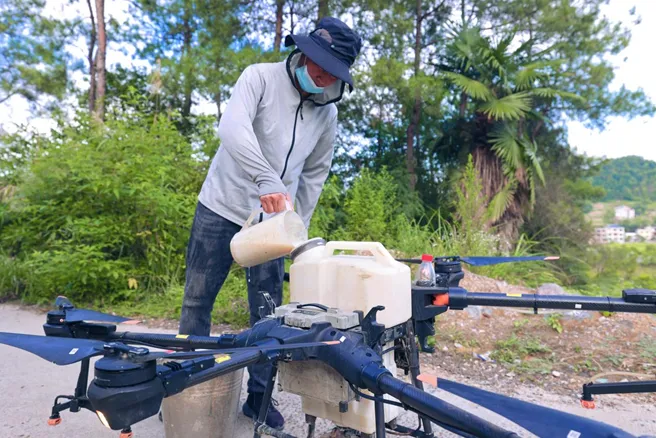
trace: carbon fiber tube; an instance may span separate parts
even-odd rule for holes
[[[516,307],[536,309],[555,309],[600,311],[634,313],[649,313],[656,314],[656,304],[626,302],[620,298],[602,297],[572,296],[524,294],[474,293],[468,292],[465,297],[466,305],[501,307]]]
[[[416,411],[431,418],[436,422],[448,425],[478,437],[507,437],[520,438],[515,432],[508,431],[498,426],[457,407],[394,377],[388,373],[384,373],[377,380],[379,388],[382,392],[390,395]]]
[[[193,349],[216,348],[226,345],[232,345],[225,342],[229,339],[234,339],[234,335],[227,338],[223,336],[216,337],[202,336],[187,336],[168,334],[144,333],[139,333],[124,332],[113,334],[109,340],[115,340],[139,342],[160,346],[163,348],[175,348],[179,347]]]
[[[232,360],[219,364],[200,372],[191,375],[187,381],[185,388],[187,388],[207,381],[217,377],[246,367],[259,361],[261,357],[264,353],[259,351],[255,351],[251,352],[247,352],[239,357],[235,355]]]

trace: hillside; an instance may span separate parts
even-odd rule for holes
[[[629,156],[610,160],[603,165],[598,175],[593,178],[592,184],[603,187],[606,191],[606,201],[613,200],[636,201],[656,201],[656,162],[636,156]]]

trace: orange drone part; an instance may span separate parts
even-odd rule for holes
[[[61,417],[56,417],[58,418],[49,418],[48,421],[48,425],[51,426],[55,426],[60,424],[62,420]]]
[[[448,293],[443,293],[445,294],[434,295],[433,298],[433,305],[442,306],[448,306],[449,304],[449,297]]]
[[[133,438],[134,435],[133,432],[122,432],[119,436],[119,438]]]
[[[590,409],[595,409],[596,405],[594,401],[592,400],[588,401],[586,400],[581,400],[581,404],[583,408]]]

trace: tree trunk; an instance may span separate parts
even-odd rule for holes
[[[189,2],[185,2],[185,9],[183,23],[183,62],[187,68],[184,77],[184,84],[183,88],[184,92],[184,97],[181,115],[186,124],[191,113],[193,87],[192,82],[192,76],[193,64],[191,61],[191,45],[192,39],[191,16],[190,6]]]
[[[91,4],[91,0],[87,0],[87,5],[88,5],[91,23],[91,31],[88,54],[89,71],[90,85],[88,97],[89,114],[93,114],[95,108],[96,90],[96,75],[94,51],[96,42],[96,25],[94,17],[93,8]]]
[[[419,126],[421,106],[421,98],[420,87],[415,90],[415,96],[411,119],[407,132],[406,152],[407,168],[409,174],[410,182],[409,180],[410,189],[414,190],[416,185],[417,179],[416,173],[414,152],[415,136]],[[416,25],[414,55],[414,76],[417,77],[420,72],[421,50],[422,26],[423,17],[422,16],[422,0],[416,0]]]
[[[105,115],[105,103],[106,81],[106,33],[104,15],[104,0],[95,0],[96,4],[96,8],[98,32],[98,48],[95,68],[97,76],[96,90],[95,109],[94,114],[97,121],[104,121]]]
[[[318,0],[318,11],[317,24],[324,17],[328,16],[329,14],[329,7],[328,0]]]
[[[274,47],[274,51],[276,54],[280,52],[280,49],[282,41],[282,27],[284,15],[284,8],[285,0],[276,0],[276,21],[275,30]]]
[[[487,207],[497,193],[504,189],[507,182],[500,159],[488,145],[476,147],[473,152],[473,161],[474,165],[483,187],[483,196]],[[524,185],[519,185],[516,191],[512,202],[497,221],[486,224],[493,228],[500,240],[500,249],[503,251],[509,251],[519,235],[519,230],[524,220],[522,207],[528,199]]]

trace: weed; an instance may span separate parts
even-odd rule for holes
[[[522,360],[525,356],[541,354],[552,352],[549,348],[538,340],[532,339],[521,339],[514,335],[510,338],[505,340],[498,341],[495,346],[495,351],[491,354],[491,358],[500,362],[511,363],[518,359]]]
[[[529,323],[529,320],[525,318],[522,318],[524,319],[514,321],[513,323],[513,327],[516,329],[520,329],[524,327],[525,325]]]
[[[641,356],[648,359],[653,360],[651,359],[656,359],[656,341],[650,338],[644,337],[646,338],[642,338],[638,344],[641,350]]]
[[[563,329],[561,322],[562,315],[557,313],[547,315],[546,320],[548,324],[551,328],[559,333],[559,334],[562,333]]]

